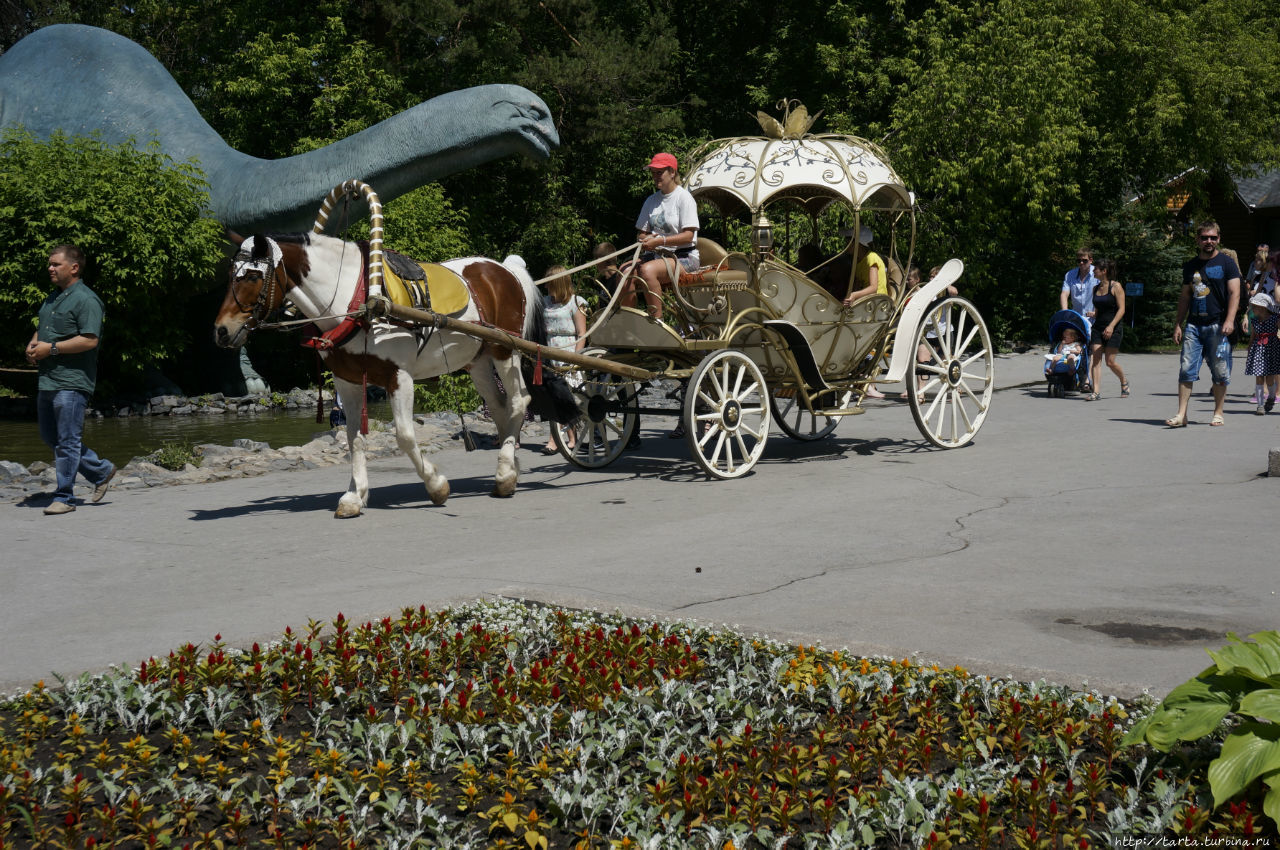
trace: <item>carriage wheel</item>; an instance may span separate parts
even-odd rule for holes
[[[923,345],[928,348],[933,361],[926,363],[916,362],[908,377],[910,406],[917,426],[928,441],[943,448],[959,447],[970,442],[981,426],[989,410],[994,384],[994,354],[987,327],[974,305],[963,297],[949,297],[925,317],[914,337],[913,352]],[[937,339],[926,338],[929,331],[937,332]]]
[[[583,370],[570,375],[582,380],[573,390],[581,415],[570,425],[552,424],[552,438],[563,457],[578,467],[592,469],[605,467],[618,458],[638,428],[639,416],[636,411],[640,388],[637,383],[614,375],[593,370]],[[602,350],[588,350],[583,353],[599,356],[607,354]],[[572,434],[573,448],[568,446]]]
[[[769,432],[769,407],[766,397],[767,389],[761,372],[753,361],[738,351],[727,349],[709,354],[692,374],[684,403],[684,421],[689,449],[700,467],[710,476],[723,479],[736,478],[746,474],[762,454]]]
[[[824,416],[809,411],[799,398],[800,394],[798,390],[792,389],[774,388],[770,395],[770,405],[774,423],[790,438],[801,441],[814,441],[822,439],[830,435],[838,425],[837,417]]]

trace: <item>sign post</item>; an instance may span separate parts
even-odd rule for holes
[[[1126,282],[1125,287],[1126,300],[1143,296],[1144,286],[1142,282]],[[1136,319],[1136,301],[1133,309],[1128,311],[1131,318],[1130,324],[1132,330]]]

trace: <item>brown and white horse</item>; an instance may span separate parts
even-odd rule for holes
[[[380,322],[368,327],[344,315],[364,301],[360,289],[366,285],[361,245],[316,233],[230,238],[241,247],[233,262],[227,294],[215,320],[215,343],[236,349],[269,314],[287,302],[313,321],[330,341],[316,346],[335,379],[336,390],[348,415],[362,409],[364,381],[383,387],[389,394],[398,445],[411,458],[433,504],[443,504],[450,493],[449,483],[417,447],[413,418],[413,383],[465,368],[469,372],[496,425],[500,444],[493,495],[510,497],[516,489],[519,467],[515,453],[529,398],[517,352],[448,330],[408,329]],[[442,264],[463,278],[471,299],[459,319],[482,322],[528,339],[543,341],[542,300],[520,258],[512,256],[502,263],[483,258],[454,259]],[[351,480],[336,509],[337,517],[357,516],[368,503],[366,447],[357,415],[349,415],[347,428],[352,464]],[[507,392],[498,390],[495,373]]]

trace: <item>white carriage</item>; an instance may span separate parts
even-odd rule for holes
[[[556,440],[566,458],[582,468],[604,467],[621,455],[643,416],[673,414],[670,408],[642,407],[640,391],[646,378],[676,378],[683,384],[680,414],[689,448],[698,465],[711,477],[732,478],[746,474],[763,454],[772,421],[790,438],[813,441],[830,435],[841,417],[863,413],[868,389],[878,383],[905,381],[909,407],[920,431],[929,442],[944,449],[967,445],[982,426],[992,399],[994,354],[987,326],[971,301],[946,293],[964,270],[960,259],[948,260],[934,279],[908,287],[903,272],[912,262],[916,230],[914,198],[876,145],[855,136],[788,133],[779,124],[772,135],[716,140],[694,152],[685,185],[698,201],[751,223],[751,252],[729,252],[708,238],[697,240],[703,269],[687,274],[666,294],[664,320],[655,320],[644,310],[619,305],[617,293],[590,317],[587,352],[603,359],[575,369],[581,419],[570,429],[557,429]],[[812,220],[834,203],[843,209],[855,235],[869,218],[877,225],[888,271],[887,294],[873,294],[848,304],[815,281],[818,270],[798,268],[775,255],[773,216],[806,215]],[[847,248],[849,270],[856,266],[862,249],[855,237]]]

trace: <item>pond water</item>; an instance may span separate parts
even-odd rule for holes
[[[242,415],[141,416],[85,419],[84,442],[102,456],[122,465],[136,456],[148,454],[169,441],[230,445],[234,439],[243,438],[266,442],[273,448],[306,444],[316,432],[328,430],[328,404],[323,425],[316,425],[314,407],[296,411]],[[52,463],[52,452],[40,439],[36,420],[0,419],[0,459],[28,465],[36,459]],[[369,404],[369,418],[389,421],[391,417],[389,405],[383,402]]]

